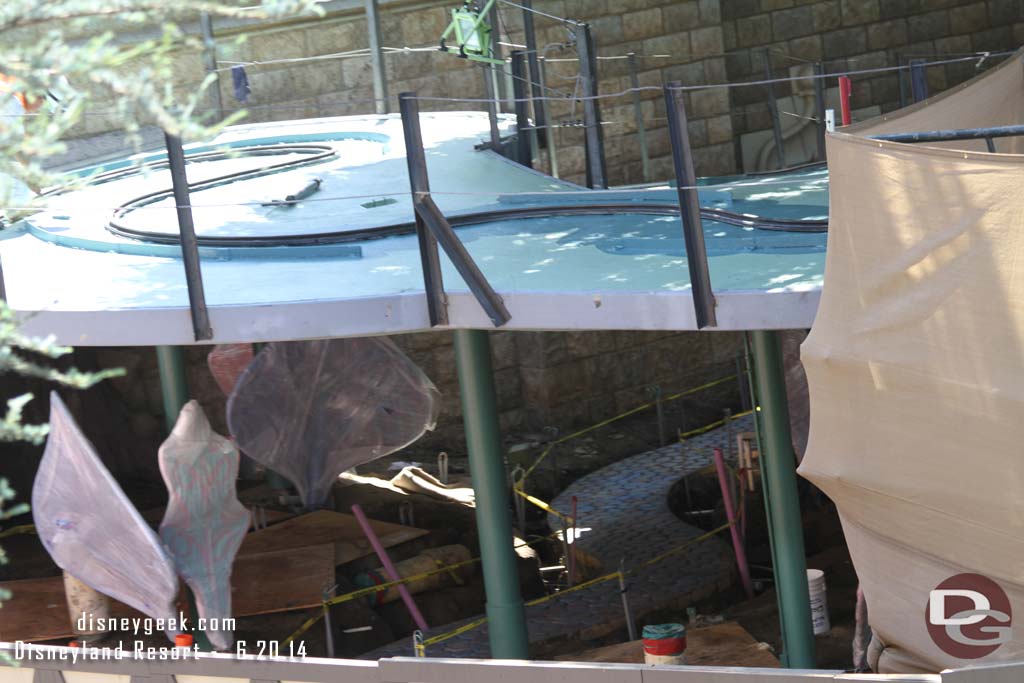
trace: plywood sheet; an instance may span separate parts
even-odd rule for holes
[[[239,551],[240,556],[279,550],[296,549],[318,544],[331,543],[335,545],[335,562],[340,565],[370,554],[374,552],[353,515],[326,510],[320,510],[285,521],[268,528],[248,534],[244,540]],[[429,534],[427,530],[385,522],[371,520],[371,525],[385,547],[391,547]]]

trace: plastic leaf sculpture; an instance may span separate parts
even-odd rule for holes
[[[208,366],[218,386],[226,397],[230,394],[238,379],[253,358],[253,349],[252,344],[221,344],[214,347],[207,357]]]
[[[178,623],[174,602],[178,587],[178,580],[170,559],[165,552],[158,537],[146,523],[103,464],[57,394],[51,394],[50,432],[32,491],[32,512],[39,538],[57,565],[89,586],[156,619],[173,620]]]
[[[230,431],[241,450],[258,462],[289,478],[296,486],[307,509],[323,505],[329,494],[331,485],[341,472],[391,453],[409,445],[434,426],[437,417],[439,393],[426,375],[387,338],[359,338],[269,344],[257,355],[238,382],[228,402],[227,414]]]
[[[193,591],[200,618],[209,624],[213,618],[219,625],[231,616],[231,590],[230,579],[233,561],[250,523],[249,513],[236,498],[239,453],[229,440],[213,431],[197,401],[191,401],[182,408],[172,433],[159,448],[159,466],[169,492],[169,501],[159,532],[173,559],[177,571]],[[232,631],[206,629],[211,645],[220,650],[229,649],[234,641]]]

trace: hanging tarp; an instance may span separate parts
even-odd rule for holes
[[[149,527],[104,465],[57,394],[53,391],[50,398],[50,432],[33,487],[31,504],[34,522],[41,542],[58,566],[88,586],[163,622],[170,638],[177,633],[180,623],[174,603],[179,583],[172,564],[155,532]]]
[[[292,480],[308,509],[325,503],[332,484],[340,472],[389,454],[414,442],[436,423],[439,393],[426,375],[387,338],[356,338],[268,344],[251,362],[229,397],[227,413],[229,428],[239,448],[256,461]]]
[[[236,488],[239,460],[238,452],[229,440],[214,432],[198,403],[190,400],[182,409],[172,432],[158,450],[159,467],[169,492],[169,500],[159,533],[169,552],[177,571],[193,592],[201,622],[212,645],[219,650],[229,649],[233,642],[233,631],[224,627],[232,615],[230,578],[234,558],[250,523],[249,513],[237,499]]]
[[[869,139],[873,134],[1024,124],[1024,71],[1018,56],[1001,66],[950,93],[910,108],[907,112],[862,124],[829,136],[830,224],[824,288],[814,327],[801,349],[811,398],[809,444],[800,471],[835,500],[867,603],[876,665],[882,672],[926,670],[1024,659],[1024,628],[1015,626],[1008,642],[985,647],[1004,636],[1002,615],[1024,620],[1024,299],[1024,156],[986,153],[983,140],[943,144],[900,144]],[[936,589],[973,591],[986,597],[950,596],[951,610],[932,616],[931,606],[946,607]],[[1000,152],[1021,152],[1021,138],[1003,138],[996,143]],[[960,574],[984,576],[999,589],[962,587],[983,582]],[[956,616],[975,607],[987,612]]]

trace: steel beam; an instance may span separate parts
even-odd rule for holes
[[[929,94],[929,90],[927,78],[927,62],[923,59],[912,59],[910,62],[910,78],[912,97],[915,103],[922,101],[928,98]]]
[[[200,261],[192,214],[182,141],[178,137],[165,132],[165,139],[178,221],[181,247],[189,299],[195,341],[212,339],[213,333],[210,323],[205,298]]]
[[[582,103],[585,140],[586,162],[586,183],[589,188],[605,190],[608,186],[603,134],[598,96],[598,85],[596,53],[590,27],[587,23],[577,23],[572,27],[575,33],[583,98]]]
[[[511,54],[511,70],[513,81],[513,92],[517,130],[517,163],[532,169],[532,147],[530,143],[530,132],[532,128],[529,121],[529,104],[527,100],[526,77],[526,60],[524,51],[515,50]]]
[[[220,119],[224,118],[224,113],[217,62],[217,56],[212,17],[208,12],[201,12],[199,22],[204,49],[203,54],[204,64],[207,74],[213,74],[215,79],[211,87],[211,96],[212,104]]]
[[[775,578],[780,608],[780,621],[786,664],[789,668],[810,669],[816,666],[815,645],[811,616],[802,525],[796,478],[796,462],[793,450],[784,373],[779,335],[776,331],[757,330],[751,333],[755,376],[758,395],[760,433],[763,440],[763,449],[760,456],[773,546]]]
[[[779,169],[785,168],[785,153],[784,142],[779,111],[774,88],[774,84],[770,82],[774,79],[769,48],[764,48],[763,51],[765,81],[769,81],[766,85],[768,100],[768,105],[772,122],[773,135],[776,148],[776,156]]]
[[[822,62],[817,62],[814,66],[814,82],[815,104],[817,123],[817,161],[826,161],[826,115],[824,65]]]
[[[365,0],[365,10],[367,21],[368,37],[373,75],[373,83],[375,103],[376,114],[387,114],[389,110],[386,70],[382,48],[382,43],[379,4],[378,0]]]
[[[437,242],[418,211],[414,211],[416,228],[431,326],[444,325],[448,324],[447,304],[444,289]],[[414,208],[418,198],[429,191],[429,182],[419,120],[419,108],[415,93],[406,92],[399,94],[399,104],[403,126],[408,170]]]
[[[531,90],[533,99],[533,115],[536,127],[538,146],[543,148],[547,146],[547,123],[546,108],[544,104],[544,91],[542,84],[539,55],[537,46],[532,5],[532,0],[519,0],[523,13],[523,23]]]
[[[509,494],[503,461],[489,338],[486,332],[478,330],[455,330],[454,346],[471,476],[476,500],[475,511],[486,597],[486,609],[491,657],[507,659],[529,659],[529,647],[523,600],[520,591],[511,520]]]
[[[681,216],[697,327],[700,329],[717,324],[714,298],[707,259],[695,172],[693,167],[682,83],[677,81],[665,85],[664,90],[669,126],[669,135],[675,171]]]

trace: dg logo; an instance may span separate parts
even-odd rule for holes
[[[979,574],[963,573],[948,578],[930,591],[925,617],[928,632],[933,641],[946,654],[959,659],[977,659],[991,654],[1011,638],[1011,621],[1012,613],[1009,598],[1003,589],[992,580]]]

